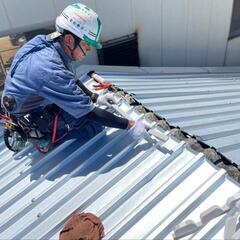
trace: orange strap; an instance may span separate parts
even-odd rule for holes
[[[12,120],[10,117],[2,114],[0,114],[0,118],[7,120]]]
[[[53,144],[55,144],[56,140],[57,131],[58,121],[58,114],[55,114],[54,119],[53,126],[53,130],[51,142]]]

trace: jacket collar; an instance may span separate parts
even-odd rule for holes
[[[53,41],[53,44],[55,48],[59,54],[63,62],[67,69],[71,71],[72,72],[74,72],[73,64],[73,60],[67,55],[58,41]]]

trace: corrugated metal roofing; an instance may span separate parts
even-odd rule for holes
[[[118,86],[124,89],[125,91],[134,93],[136,99],[140,101],[144,106],[166,119],[171,125],[179,127],[190,134],[194,135],[207,144],[214,147],[228,158],[233,161],[238,165],[240,164],[240,112],[240,76],[228,77],[223,74],[215,76],[213,74],[202,77],[199,75],[192,76],[184,75],[164,76],[156,75],[134,76],[106,76],[107,80],[114,82]]]
[[[119,109],[135,119],[142,117],[145,123],[152,127],[165,140],[157,140],[152,136],[153,141],[149,142],[143,139],[138,142],[132,140],[126,131],[107,128],[90,140],[82,139],[72,139],[59,146],[47,155],[40,154],[30,145],[18,154],[14,155],[4,147],[3,142],[0,146],[1,153],[0,164],[0,239],[58,239],[59,232],[69,215],[76,210],[87,212],[93,212],[101,218],[105,227],[106,239],[173,239],[173,229],[182,231],[180,224],[188,220],[198,222],[203,211],[208,210],[212,205],[224,206],[231,196],[239,192],[239,184],[230,179],[225,171],[216,167],[200,153],[194,151],[184,142],[170,136],[168,131],[164,131],[124,102],[120,100],[118,104]],[[186,238],[209,239],[223,239],[226,220],[233,209],[233,205],[226,213],[214,218],[210,221],[212,215],[208,214],[206,224]],[[125,77],[131,85],[137,78]],[[125,80],[118,78],[115,82],[121,86]],[[138,87],[133,86],[139,97]],[[141,102],[148,100],[143,96]],[[107,79],[113,80],[113,75]]]

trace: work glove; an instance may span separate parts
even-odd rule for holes
[[[112,106],[110,105],[114,103],[114,99],[112,94],[110,93],[106,93],[108,94],[99,95],[96,102],[98,105],[104,105],[110,107]]]
[[[131,136],[134,140],[137,140],[141,138],[145,138],[146,140],[150,140],[150,139],[152,140],[145,127],[142,121],[140,120],[136,121],[135,123],[128,131]]]

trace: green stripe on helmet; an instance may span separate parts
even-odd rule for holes
[[[72,4],[71,6],[76,8],[79,9],[80,9],[80,8],[79,4],[75,3],[77,4]]]
[[[91,39],[85,35],[83,36],[83,40],[87,42],[90,46],[92,46],[97,49],[101,49],[102,47],[101,43],[97,41]]]
[[[101,28],[101,22],[99,18],[100,17],[97,18],[98,28],[95,40],[98,41],[99,40],[99,36]]]

